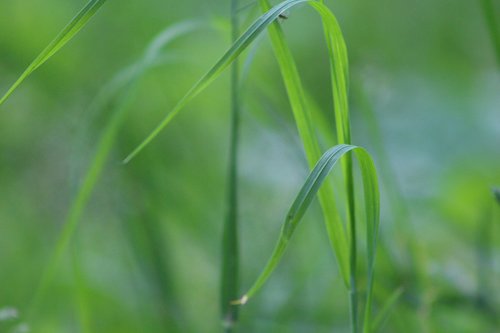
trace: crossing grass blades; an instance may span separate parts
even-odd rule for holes
[[[349,76],[347,50],[340,27],[334,15],[322,1],[310,0],[286,0],[272,7],[267,0],[257,1],[263,14],[239,36],[235,35],[233,44],[207,72],[191,88],[179,101],[172,110],[167,110],[164,117],[142,142],[123,160],[124,164],[129,163],[159,135],[187,104],[219,77],[222,73],[236,62],[238,57],[267,29],[278,62],[296,124],[311,171],[285,218],[277,244],[266,266],[251,288],[238,300],[230,300],[227,293],[221,297],[232,306],[248,302],[259,290],[277,266],[290,242],[296,228],[313,200],[317,195],[322,209],[327,233],[338,262],[344,285],[349,294],[352,332],[372,332],[378,319],[372,320],[372,296],[380,205],[376,171],[371,157],[365,149],[352,145],[348,104]],[[288,12],[301,5],[307,5],[315,10],[322,22],[328,53],[336,129],[337,145],[322,153],[320,142],[315,130],[318,125],[313,122],[304,88],[291,51],[287,45],[280,23],[290,19]],[[47,286],[62,253],[66,251],[82,211],[94,185],[120,122],[115,120],[110,122],[111,132],[102,145],[81,191],[74,204],[55,251],[52,262],[47,269],[42,285]],[[106,0],[91,0],[31,64],[0,100],[0,105],[6,101],[25,79],[54,55],[85,26]],[[358,272],[359,250],[359,227],[364,219],[366,230],[366,251],[363,255],[367,265],[365,282],[364,319],[360,318],[361,299],[358,285],[361,280]],[[341,164],[344,183],[339,185],[346,197],[345,223],[341,217],[332,186],[325,180],[339,160]],[[364,200],[357,202],[354,172],[353,153],[357,158],[360,168]],[[239,286],[238,275],[234,271],[222,276],[225,281],[233,286]],[[222,247],[226,249],[238,247],[237,241],[234,237],[224,237],[224,242],[233,242]],[[364,214],[362,218],[356,216],[356,208],[362,201]],[[238,288],[233,288],[230,294],[234,295]],[[226,258],[231,253],[223,253]]]

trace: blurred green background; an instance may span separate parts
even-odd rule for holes
[[[229,128],[229,77],[227,73],[203,93],[137,158],[124,167],[120,162],[230,45],[228,0],[193,1],[145,0],[141,1],[109,1],[83,31],[24,84],[0,110],[0,314],[0,332],[83,332],[82,327],[91,327],[90,332],[221,332],[218,293],[222,224],[224,216]],[[387,1],[325,1],[339,19],[348,48],[351,71],[351,105],[354,144],[366,147],[375,158],[382,185],[382,214],[375,286],[375,310],[380,309],[393,291],[403,286],[404,293],[387,320],[382,332],[500,332],[500,212],[490,190],[500,182],[500,71],[480,0]],[[282,82],[267,36],[260,37],[244,85],[239,179],[242,288],[246,289],[260,271],[272,249],[287,209],[309,172]],[[347,296],[316,204],[294,238],[284,260],[262,292],[243,308],[237,332],[350,332]],[[93,101],[115,74],[136,61],[156,34],[175,23],[196,19],[208,26],[179,39],[163,51],[174,59],[151,70],[140,80],[105,168],[66,255],[30,323],[26,324],[26,311],[51,256],[69,208],[91,160],[97,142],[113,109],[112,104],[92,112]],[[84,4],[83,0],[4,0],[0,2],[0,90],[2,94],[30,62]],[[309,92],[334,128],[327,55],[320,20],[310,7],[294,8],[281,23]],[[244,23],[257,17],[256,7],[241,12]],[[412,261],[407,249],[414,241],[417,257]],[[500,4],[496,2],[493,13],[500,22]],[[6,315],[16,309],[16,318]]]

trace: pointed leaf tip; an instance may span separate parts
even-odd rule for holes
[[[230,302],[231,305],[244,305],[248,302],[248,298],[249,299],[247,295],[245,295],[240,298],[241,299],[235,300]]]

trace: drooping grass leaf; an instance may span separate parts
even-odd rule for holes
[[[276,22],[269,27],[269,33],[276,59],[278,62],[298,130],[310,168],[312,168],[316,162],[321,156],[321,151],[312,121],[312,115],[308,112],[307,97],[296,65],[291,51],[286,43],[284,34],[279,23]],[[319,195],[319,200],[324,216],[328,234],[330,241],[335,253],[345,285],[350,286],[349,276],[348,257],[349,251],[345,231],[343,226],[335,203],[335,199],[332,187],[326,186],[321,188]],[[260,5],[263,11],[270,9],[270,3],[266,0],[259,0]],[[320,4],[316,2],[309,2],[311,3]]]
[[[345,283],[350,289],[351,320],[353,332],[357,332],[358,321],[357,262],[356,230],[354,182],[351,157],[347,156],[342,162],[342,167],[345,180],[345,191],[347,198],[347,220],[349,240],[349,248],[347,249],[343,227],[335,213],[336,209],[334,203],[333,194],[328,187],[324,187],[319,195],[328,229],[329,237],[334,248]],[[313,1],[309,3],[320,14],[323,24],[325,37],[329,55],[334,109],[338,143],[350,144],[351,140],[348,101],[348,82],[349,84],[347,50],[341,30],[335,17],[322,1],[318,2]],[[316,160],[319,155],[316,148],[318,144],[313,132],[310,118],[306,112],[308,102],[307,97],[301,85],[297,70],[292,56],[284,41],[284,36],[279,25],[275,23],[269,30],[277,58],[280,64],[290,100],[309,161]],[[265,11],[269,6],[269,2],[265,0],[260,0],[261,6]],[[350,261],[347,267],[347,252]]]
[[[189,102],[221,75],[224,70],[228,68],[231,64],[252,42],[266,27],[279,17],[281,13],[301,3],[304,3],[313,0],[287,0],[282,3],[277,5],[267,13],[263,15],[252,24],[235,42],[207,73],[192,87],[177,104],[163,119],[143,141],[125,158],[123,162],[128,163],[158,135],[183,108]]]
[[[373,268],[375,255],[376,241],[379,219],[379,194],[377,177],[375,168],[372,160],[369,154],[362,148],[350,145],[346,145],[342,144],[334,147],[325,152],[312,171],[305,182],[287,214],[276,246],[271,256],[262,272],[248,291],[240,300],[234,303],[244,304],[262,287],[274,270],[280,261],[293,234],[305,213],[327,177],[339,159],[351,151],[355,152],[359,162],[362,176],[364,192],[364,209],[366,216],[367,254],[368,259],[367,263],[369,275],[369,280],[373,282]],[[372,286],[370,282],[367,287],[367,298],[371,298]]]
[[[348,101],[349,71],[347,49],[340,27],[333,13],[325,6],[323,2],[310,3],[318,12],[322,18],[326,43],[329,54],[330,66],[330,72],[332,84],[332,93],[337,134],[337,142],[340,144],[351,144],[351,134]],[[353,164],[351,156],[349,154],[342,162],[342,167],[345,183],[345,191],[347,199],[346,215],[347,219],[349,243],[349,287],[351,322],[352,330],[354,333],[358,332],[358,303],[357,280],[357,259],[356,214],[353,169]]]
[[[284,80],[308,161],[311,167],[321,154],[314,127],[307,112],[307,103],[298,72],[290,51],[286,45],[280,26],[275,21],[282,13],[298,4],[308,2],[320,15],[323,21],[331,64],[332,85],[334,98],[338,140],[342,143],[350,143],[350,126],[347,103],[348,99],[348,67],[346,47],[338,24],[334,16],[322,2],[311,0],[287,0],[271,9],[267,1],[260,0],[261,7],[268,11],[264,14],[243,34],[203,77],[199,80],[141,143],[123,160],[126,164],[133,158],[159,134],[182,109],[191,100],[196,96],[218,77],[265,28],[269,27],[271,38]],[[349,234],[350,243],[348,247],[346,234],[335,205],[333,192],[331,188],[327,187],[322,188],[319,194],[319,198],[324,214],[330,240],[336,254],[345,284],[350,288],[353,319],[353,329],[356,333],[357,317],[356,264],[356,222],[354,216],[355,209],[354,202],[354,180],[352,172],[352,161],[349,156],[342,162],[345,180],[345,188],[348,198],[347,203]],[[365,331],[369,331],[370,324],[372,273],[373,269],[374,255],[368,254],[369,272],[367,300],[365,315]],[[371,245],[377,242],[373,239],[369,239],[369,249],[375,249]]]
[[[23,81],[57,52],[79,32],[96,13],[101,6],[107,1],[105,0],[90,0],[70,22],[66,26],[33,61],[9,89],[0,100],[0,105],[2,105]]]

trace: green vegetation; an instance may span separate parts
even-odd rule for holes
[[[493,332],[499,324],[498,252],[499,190],[490,186],[500,183],[498,142],[499,32],[496,4],[488,0],[473,4],[459,0],[454,10],[468,14],[467,24],[455,25],[459,16],[428,0],[409,12],[405,4],[335,2],[320,0],[253,1],[229,0],[208,5],[200,2],[120,3],[90,0],[87,4],[49,0],[36,10],[36,0],[0,4],[0,29],[13,32],[0,37],[0,90],[7,92],[0,98],[0,185],[3,200],[0,204],[1,243],[0,332],[365,332]],[[23,72],[22,66],[74,11],[78,13]]]

